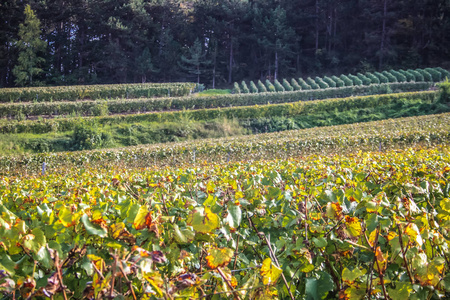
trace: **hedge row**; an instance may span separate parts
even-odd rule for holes
[[[212,108],[236,106],[258,105],[270,103],[282,103],[311,100],[346,97],[358,95],[384,94],[394,92],[405,92],[425,90],[432,86],[428,83],[412,83],[402,83],[362,86],[356,86],[337,88],[333,88],[318,90],[304,90],[280,93],[273,93],[243,94],[197,97],[150,98],[144,99],[126,99],[103,101],[54,102],[32,103],[10,103],[0,105],[0,118],[6,117],[21,120],[31,116],[56,116],[60,115],[99,116],[111,114],[148,112],[155,111]],[[258,82],[258,86],[263,85],[262,82]],[[282,84],[287,85],[287,81]],[[252,86],[253,89],[257,88]]]
[[[193,92],[196,86],[194,83],[144,83],[142,84],[125,84],[103,85],[89,85],[46,87],[16,88],[10,88],[0,89],[0,102],[30,102],[59,101],[63,100],[72,101],[85,99],[128,98],[151,97],[160,97],[185,96]]]
[[[313,79],[309,77],[304,80],[301,78],[297,79],[291,79],[290,84],[288,80],[284,79],[282,86],[276,79],[273,84],[276,90],[269,89],[269,83],[266,82],[267,90],[275,92],[279,92],[296,90],[324,89],[332,87],[357,86],[385,83],[421,82],[438,82],[450,77],[450,72],[444,69],[438,67],[436,68],[431,68],[411,70],[391,70],[387,71],[361,74],[351,75],[353,74],[328,77],[326,76],[322,78],[316,77]],[[235,83],[234,93],[256,93],[261,92],[261,89],[257,89],[245,90],[246,83],[242,81],[240,89],[238,83]],[[255,85],[251,80],[250,85]]]
[[[321,112],[344,111],[351,109],[366,108],[386,105],[396,101],[413,100],[417,99],[422,101],[431,102],[435,100],[437,93],[432,91],[420,92],[354,97],[312,101],[301,101],[293,103],[274,104],[259,106],[249,106],[225,108],[204,109],[185,111],[165,112],[142,114],[119,115],[102,117],[80,118],[51,119],[34,121],[12,122],[5,123],[0,126],[0,133],[32,133],[39,134],[51,132],[64,132],[72,130],[76,125],[81,124],[91,125],[96,124],[104,125],[111,124],[147,122],[174,122],[180,120],[180,118],[187,118],[194,121],[205,121],[225,117],[231,119],[235,118],[240,119],[273,117],[277,116],[284,117],[289,117],[296,116],[300,114],[309,114]]]

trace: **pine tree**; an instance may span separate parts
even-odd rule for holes
[[[192,47],[189,48],[189,57],[181,56],[182,63],[180,65],[181,68],[191,74],[196,75],[198,85],[200,82],[200,76],[204,71],[200,67],[211,64],[206,58],[206,54],[202,51],[202,46],[199,39],[196,39]]]
[[[44,70],[41,67],[45,60],[44,58],[39,55],[46,50],[46,42],[40,39],[40,21],[36,16],[30,5],[26,5],[24,12],[25,14],[25,19],[24,23],[19,25],[19,37],[20,39],[17,43],[17,47],[19,51],[18,64],[13,68],[13,73],[16,78],[15,83],[20,86],[29,85],[33,85],[33,78]]]

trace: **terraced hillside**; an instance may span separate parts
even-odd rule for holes
[[[205,138],[244,135],[255,133],[268,132],[371,121],[392,118],[447,112],[449,108],[441,99],[442,92],[435,90],[427,91],[434,85],[433,81],[443,77],[429,74],[428,82],[420,82],[410,81],[336,87],[314,90],[302,90],[277,93],[239,94],[195,97],[186,95],[192,93],[193,85],[188,83],[78,87],[11,89],[0,91],[4,98],[10,97],[22,101],[34,95],[40,99],[52,99],[52,101],[14,102],[0,104],[0,116],[4,118],[0,123],[0,150],[5,153],[72,151],[76,150],[118,147],[166,142],[173,142]],[[157,94],[165,89],[177,90],[185,96],[179,98],[175,92],[169,97],[121,98],[119,93],[136,96],[145,96],[145,87],[148,93]],[[85,100],[83,95],[76,101],[59,101],[63,99],[72,99],[82,94],[91,99],[101,98],[108,93],[120,98]]]

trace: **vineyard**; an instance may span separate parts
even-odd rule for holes
[[[420,299],[449,296],[448,233],[450,170],[449,147],[445,146],[427,150],[397,150],[384,153],[366,152],[343,156],[309,156],[297,159],[205,165],[201,167],[152,169],[103,169],[94,167],[27,177],[3,176],[0,182],[2,292],[10,298],[15,291],[16,298],[56,297],[60,298],[91,299],[114,297],[132,299],[182,298],[249,299],[321,299],[326,298],[355,299],[369,298]]]
[[[309,77],[305,79],[301,78],[297,79],[292,78],[291,80],[283,79],[281,84],[276,78],[273,83],[268,80],[264,83],[259,80],[256,85],[252,80],[248,84],[243,80],[240,86],[236,81],[233,89],[234,93],[242,93],[246,94],[251,93],[280,92],[306,90],[316,90],[340,87],[359,86],[368,86],[374,84],[376,85],[386,83],[424,82],[440,82],[446,78],[450,78],[450,72],[439,67],[437,68],[432,68],[409,70],[392,70],[372,73],[368,72],[364,74],[359,73],[356,75],[349,74],[349,75],[332,76],[330,77],[326,76],[322,78],[316,77],[313,79]]]
[[[9,89],[0,90],[0,141],[0,151],[10,143],[13,155],[0,155],[0,291],[5,299],[317,299],[443,299],[450,297],[449,221],[450,217],[450,82],[442,81],[449,72],[440,68],[429,68],[277,81],[235,84],[235,94],[192,96],[196,85],[188,83]],[[205,132],[214,132],[218,138],[209,138]]]

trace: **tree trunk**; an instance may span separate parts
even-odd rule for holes
[[[278,51],[276,48],[275,55],[275,64],[274,75],[274,79],[275,81],[278,77]]]
[[[381,43],[380,45],[379,64],[379,70],[383,69],[382,68],[384,55],[385,47],[386,29],[386,25],[387,7],[387,1],[389,0],[384,0],[383,20],[382,25]]]
[[[230,45],[229,62],[229,70],[228,79],[228,83],[231,84],[232,80],[232,72],[233,56],[233,46],[232,37],[230,37]]]
[[[319,47],[319,0],[316,0],[315,3],[315,12],[316,16],[315,29],[315,47],[316,53]]]
[[[213,73],[212,84],[212,88],[215,89],[216,70],[217,54],[217,44],[215,41],[214,45],[215,44],[214,54],[213,61]]]

